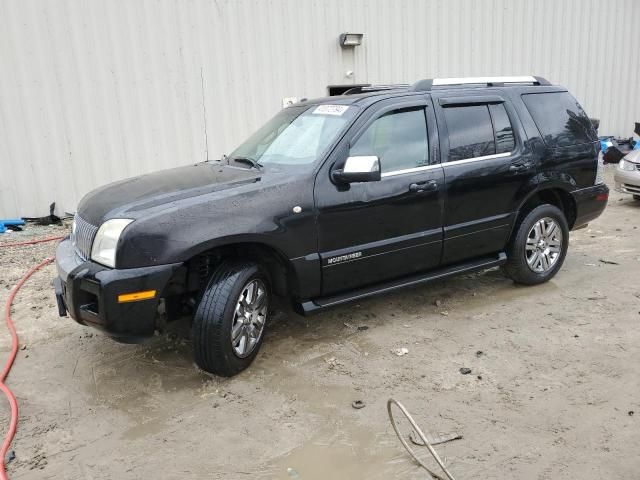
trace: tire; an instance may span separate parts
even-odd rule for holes
[[[228,377],[235,375],[248,367],[256,357],[264,337],[264,327],[266,323],[271,296],[268,275],[258,264],[247,261],[226,261],[216,269],[202,295],[193,319],[192,334],[195,362],[203,370],[216,375]],[[253,305],[253,301],[259,301],[261,288],[263,304]],[[253,284],[256,288],[251,299],[249,290]],[[236,342],[232,341],[232,333],[239,333]],[[243,340],[246,348],[243,353],[242,344]],[[248,317],[239,313],[247,311]]]
[[[527,214],[514,231],[511,239],[507,248],[507,261],[503,268],[505,272],[514,282],[526,285],[533,285],[543,283],[551,279],[562,266],[567,252],[569,241],[569,228],[565,217],[562,211],[553,205],[545,204],[537,207]]]
[[[640,201],[640,195],[633,195],[633,199],[637,201]]]

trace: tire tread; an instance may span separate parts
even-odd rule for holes
[[[511,238],[507,247],[507,262],[502,266],[503,270],[514,282],[526,285],[533,285],[545,282],[551,279],[562,266],[567,252],[569,241],[569,231],[565,215],[561,210],[554,206],[549,204],[542,204],[537,206],[527,213],[519,224],[515,228]],[[522,255],[520,248],[526,237],[534,221],[544,216],[554,216],[559,220],[563,235],[563,241],[561,257],[551,271],[541,275],[531,270]]]
[[[246,365],[240,368],[230,359],[223,343],[228,340],[224,332],[226,311],[231,302],[235,305],[233,292],[242,274],[256,267],[255,263],[247,261],[228,260],[220,264],[211,277],[205,289],[195,314],[192,329],[194,356],[197,365],[204,370],[217,375],[230,376],[237,374],[251,362],[258,349],[246,359]]]

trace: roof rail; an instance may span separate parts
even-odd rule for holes
[[[449,78],[425,79],[415,82],[409,89],[412,91],[429,91],[436,86],[446,86],[469,85],[479,84],[489,86],[504,86],[510,84],[529,84],[541,86],[548,86],[552,84],[542,77],[534,76],[506,76],[504,77],[471,77]]]
[[[381,85],[359,85],[349,89],[345,91],[342,95],[346,95],[362,93],[389,90],[395,89],[406,88],[411,86],[408,84],[385,84]]]

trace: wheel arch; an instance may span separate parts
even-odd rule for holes
[[[516,220],[513,225],[511,235],[527,214],[537,206],[543,204],[550,204],[555,206],[563,212],[570,230],[572,229],[575,223],[577,215],[577,206],[575,200],[569,190],[563,186],[557,185],[547,185],[539,188],[534,191],[521,202],[517,211]]]
[[[268,272],[272,290],[276,295],[287,296],[299,290],[298,276],[287,256],[278,248],[262,239],[239,237],[241,238],[230,238],[219,242],[215,245],[205,244],[195,249],[195,253],[186,261],[189,273],[189,282],[191,286],[201,288],[213,272],[222,261],[234,258],[253,261],[261,265]]]

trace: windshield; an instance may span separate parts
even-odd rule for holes
[[[309,165],[315,162],[335,140],[355,114],[356,107],[343,105],[315,105],[311,106],[288,107],[282,110],[228,156],[232,159],[249,159],[261,165],[289,165],[300,166]]]

